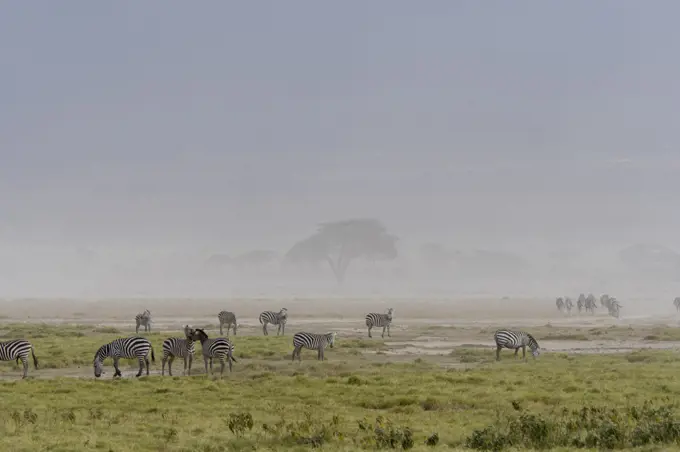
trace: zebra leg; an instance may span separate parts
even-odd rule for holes
[[[172,376],[171,366],[173,362],[175,357],[174,356],[170,356],[168,363],[168,368],[169,376]]]
[[[213,357],[211,357],[209,358],[210,370],[211,374],[213,374]]]
[[[220,335],[224,334],[223,333],[223,324],[220,320]]]
[[[164,352],[162,359],[162,376],[164,376],[164,373],[166,362],[168,359],[168,355],[165,353]],[[170,367],[169,368],[169,373],[172,377]]]
[[[223,356],[222,356],[219,358],[221,366],[220,378],[222,378],[225,366],[225,361]],[[231,371],[231,360],[229,360],[230,368],[230,373]]]
[[[22,379],[24,379],[27,377],[28,365],[28,360],[26,356],[22,356],[21,358],[23,366],[23,374]]]
[[[526,346],[522,346],[523,355],[522,356],[525,361],[526,361]]]
[[[280,334],[284,335],[285,333],[285,329],[286,323],[283,323],[282,326],[282,333]]]
[[[390,323],[389,325],[388,323],[387,328],[388,337],[391,337],[390,327]]]
[[[146,376],[149,376],[149,360],[148,356],[145,356],[144,359],[146,371]]]
[[[295,357],[298,350],[298,347],[294,347],[294,349],[292,355],[292,361],[294,362]]]
[[[515,352],[514,354],[516,360],[518,357],[518,355],[519,347],[517,348],[515,348]]]
[[[263,333],[265,336],[268,335],[267,328],[267,324],[265,321],[263,324]]]
[[[141,323],[137,322],[136,327],[136,334],[138,334],[139,330],[140,324]]]
[[[381,337],[384,338],[386,327],[387,326],[383,326],[382,334]]]
[[[500,355],[501,347],[499,346],[497,346],[496,355],[496,360],[499,361],[500,359]]]
[[[209,375],[208,370],[208,357],[204,356],[205,373],[207,376]]]
[[[371,332],[372,326],[369,326],[368,329],[368,337],[371,338],[372,338]]]
[[[138,359],[139,365],[139,370],[135,377],[137,377],[141,376],[143,371],[144,365],[144,358],[140,356]]]
[[[118,376],[122,377],[122,374],[118,366],[119,360],[119,358],[118,357],[114,357],[113,360],[114,369],[115,369],[114,377]]]

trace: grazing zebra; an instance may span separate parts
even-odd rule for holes
[[[220,334],[223,335],[223,325],[227,325],[227,334],[228,336],[231,327],[233,324],[233,334],[236,335],[237,331],[237,323],[236,318],[234,313],[229,311],[222,311],[218,313],[218,317],[220,328]]]
[[[596,307],[596,300],[593,294],[591,293],[590,292],[585,301],[585,304],[586,312],[591,312],[589,313],[594,314]]]
[[[29,341],[21,339],[14,340],[10,340],[5,342],[0,342],[0,361],[9,361],[16,360],[17,365],[21,359],[23,366],[23,374],[22,379],[26,378],[29,366],[28,361],[29,354],[32,355],[35,369],[38,370],[38,361],[34,353],[33,346]]]
[[[299,362],[301,359],[301,350],[303,347],[309,349],[318,351],[318,360],[324,360],[324,351],[327,345],[332,349],[336,336],[336,332],[324,334],[318,334],[302,332],[294,333],[293,339],[294,351],[293,349],[292,360],[293,362],[297,353]]]
[[[558,311],[562,312],[564,309],[564,301],[562,297],[558,297],[556,300],[556,306],[558,310]]]
[[[184,328],[185,338],[174,337],[165,339],[162,344],[163,355],[162,358],[162,377],[164,373],[166,362],[168,363],[168,371],[170,376],[172,376],[171,365],[176,357],[184,359],[184,375],[190,375],[192,365],[193,357],[195,350],[194,339],[195,331],[187,325]],[[188,372],[187,369],[187,361],[188,363]]]
[[[573,303],[570,297],[565,297],[564,305],[566,310],[568,313],[570,315],[573,308]]]
[[[585,306],[586,302],[586,300],[585,295],[582,293],[581,293],[578,298],[577,301],[577,307],[580,314]]]
[[[610,298],[608,294],[602,294],[600,298],[600,306],[603,307],[609,307],[609,298]]]
[[[280,332],[282,336],[285,331],[285,327],[287,320],[287,308],[282,308],[278,313],[271,311],[265,311],[261,313],[259,317],[259,321],[263,326],[263,331],[264,335],[268,335],[267,324],[278,325],[277,336],[278,336]]]
[[[236,359],[233,357],[234,345],[228,338],[219,337],[210,339],[203,329],[195,329],[194,338],[200,341],[202,346],[202,353],[204,358],[205,370],[207,376],[208,374],[208,360],[210,364],[210,372],[212,373],[213,358],[218,358],[221,364],[221,371],[220,376],[222,376],[225,368],[225,357],[228,362],[230,374],[232,371],[232,361],[236,363]]]
[[[393,308],[389,308],[385,314],[375,313],[368,313],[365,318],[365,322],[368,329],[368,337],[372,339],[371,331],[373,327],[382,327],[383,329],[381,337],[385,338],[384,337],[385,331],[386,329],[389,337],[391,337],[390,328],[393,316]]]
[[[94,361],[94,373],[97,378],[101,376],[104,360],[108,357],[113,358],[113,363],[115,371],[114,376],[123,376],[118,366],[120,358],[129,359],[137,359],[139,362],[139,370],[135,377],[141,376],[145,364],[146,367],[146,375],[149,376],[149,362],[148,358],[149,350],[151,353],[151,359],[155,364],[155,357],[153,347],[148,339],[136,336],[135,337],[121,338],[116,339],[111,342],[100,347],[95,354]]]
[[[147,308],[143,313],[137,314],[135,318],[136,324],[136,334],[138,334],[140,326],[144,326],[144,331],[151,331],[151,313]]]
[[[611,297],[609,300],[609,306],[608,310],[610,315],[614,317],[619,318],[621,306],[617,299],[615,297]]]
[[[496,361],[500,360],[500,352],[502,348],[515,349],[515,357],[517,357],[519,348],[522,348],[523,353],[523,357],[526,361],[526,347],[529,347],[534,358],[536,358],[539,354],[539,345],[535,338],[529,333],[522,331],[515,331],[504,329],[495,331],[494,336],[494,340],[496,344]]]
[[[673,303],[676,308],[677,311],[680,311],[680,297],[676,297]]]

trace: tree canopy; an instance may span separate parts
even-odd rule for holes
[[[373,260],[388,260],[395,259],[398,254],[396,247],[397,237],[387,233],[385,226],[377,219],[350,219],[340,221],[328,222],[319,224],[317,232],[309,237],[294,244],[285,257],[288,262],[297,263],[313,263],[323,261],[327,261],[340,285],[344,282],[347,269],[352,260],[363,258]]]

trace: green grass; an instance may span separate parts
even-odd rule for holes
[[[427,356],[400,363],[388,361],[391,357],[360,352],[385,350],[382,340],[355,339],[339,340],[335,348],[326,352],[327,362],[315,361],[316,352],[304,350],[301,364],[290,362],[291,337],[235,336],[237,360],[233,373],[220,380],[203,375],[164,377],[156,376],[113,380],[110,360],[105,363],[108,374],[96,381],[92,376],[91,360],[98,345],[122,335],[96,332],[91,329],[21,325],[8,328],[35,343],[38,357],[49,368],[83,368],[84,379],[71,378],[12,380],[0,383],[0,450],[25,451],[169,451],[308,450],[316,445],[330,451],[372,450],[413,445],[413,450],[431,450],[426,441],[438,443],[433,449],[496,448],[514,444],[516,450],[573,446],[597,448],[630,448],[649,437],[662,445],[655,450],[666,450],[680,435],[673,433],[678,412],[673,405],[666,414],[641,408],[650,400],[657,405],[672,404],[680,395],[680,361],[674,351],[644,351],[606,355],[582,355],[549,352],[525,363],[512,358],[512,352],[503,353],[501,362],[495,362],[493,349],[457,348],[445,363],[462,364],[474,367],[445,369]],[[157,351],[155,369],[160,369],[160,344],[167,333],[149,335]],[[19,376],[15,363],[2,362],[1,369]],[[136,370],[135,362],[121,368],[126,376]],[[586,421],[580,413],[583,406],[593,407]],[[668,426],[659,434],[651,424]],[[202,360],[198,357],[195,369],[202,373]],[[176,375],[181,375],[181,362],[175,363]],[[28,375],[41,375],[31,368]],[[49,356],[60,349],[61,356]]]

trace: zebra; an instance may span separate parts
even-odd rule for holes
[[[146,367],[146,375],[149,376],[149,365],[148,354],[151,353],[151,360],[155,363],[154,349],[150,341],[142,337],[134,336],[133,337],[121,338],[116,339],[111,342],[101,346],[95,354],[93,363],[94,365],[94,374],[98,379],[102,373],[104,360],[108,357],[113,358],[113,363],[115,371],[114,377],[123,375],[118,366],[120,358],[129,359],[137,359],[139,363],[139,370],[135,377],[141,376],[145,364]]]
[[[324,351],[327,345],[332,349],[336,336],[337,332],[322,334],[318,334],[303,332],[294,333],[293,339],[294,351],[293,349],[292,360],[293,362],[297,353],[299,362],[301,362],[301,350],[303,347],[309,349],[318,351],[318,360],[324,360]]]
[[[372,339],[371,331],[373,327],[381,327],[383,328],[381,337],[385,338],[384,337],[385,331],[386,329],[389,337],[391,337],[390,328],[393,316],[393,308],[388,308],[385,314],[375,313],[368,313],[365,318],[365,322],[368,329],[368,337]]]
[[[185,338],[174,337],[165,339],[162,344],[162,349],[163,353],[162,360],[162,377],[164,373],[166,362],[168,363],[168,371],[170,376],[172,376],[171,365],[176,357],[181,357],[184,361],[184,375],[190,375],[193,360],[193,356],[195,351],[194,338],[195,331],[187,325],[185,325],[184,330]],[[187,361],[188,363],[188,372],[187,369]]]
[[[532,335],[523,331],[515,331],[504,329],[495,331],[494,336],[494,340],[496,344],[496,361],[500,360],[500,352],[502,348],[515,349],[515,357],[517,357],[519,348],[522,348],[523,353],[523,357],[526,361],[526,347],[529,347],[534,358],[535,359],[540,353],[540,348],[538,343]]]
[[[571,315],[571,311],[573,308],[573,303],[570,297],[565,297],[564,305],[569,315]]]
[[[135,318],[136,324],[136,334],[138,334],[140,326],[144,326],[144,331],[151,331],[151,313],[147,308],[143,313],[137,314]]]
[[[577,307],[580,314],[585,306],[586,302],[586,300],[585,295],[582,293],[581,293],[578,298],[577,301]]]
[[[202,346],[202,353],[204,358],[205,370],[206,375],[208,375],[208,360],[210,363],[210,372],[212,373],[213,358],[218,358],[221,364],[221,369],[220,378],[223,374],[225,365],[225,357],[228,362],[230,374],[232,371],[232,362],[238,361],[233,357],[234,345],[228,338],[219,337],[210,339],[203,329],[197,329],[194,330],[194,339],[200,341]]]
[[[564,301],[562,297],[558,297],[556,300],[556,306],[558,310],[558,311],[562,312],[564,309]]]
[[[611,297],[609,300],[609,305],[608,310],[610,315],[614,317],[619,318],[621,306],[617,299],[615,297]]]
[[[261,313],[259,317],[259,321],[263,326],[263,331],[264,335],[268,335],[267,324],[270,323],[273,325],[278,325],[277,336],[278,336],[280,332],[282,336],[285,331],[285,327],[287,320],[287,308],[282,308],[278,313],[271,311],[265,311]]]
[[[585,301],[586,312],[591,312],[589,313],[594,314],[596,307],[596,300],[593,294],[591,293],[590,292]]]
[[[227,335],[229,335],[229,331],[231,326],[233,325],[233,334],[236,335],[237,333],[237,323],[236,319],[235,314],[229,311],[221,311],[218,315],[219,324],[220,326],[220,335],[224,334],[223,333],[223,325],[227,325]]]
[[[9,361],[16,360],[17,365],[21,359],[23,366],[23,374],[22,379],[26,379],[29,365],[28,362],[29,352],[32,356],[35,369],[38,370],[38,361],[35,355],[33,347],[29,341],[21,339],[16,339],[3,342],[0,342],[0,361]]]
[[[602,294],[600,298],[600,306],[603,307],[609,307],[609,300],[610,298],[608,294]]]
[[[680,311],[680,297],[676,297],[673,303],[676,308],[676,311]]]

